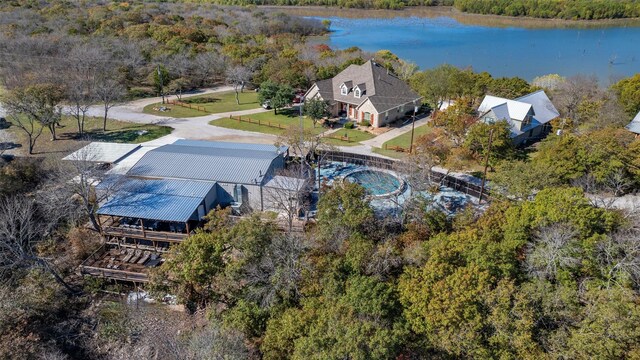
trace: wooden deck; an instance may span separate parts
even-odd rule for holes
[[[79,267],[79,274],[88,275],[110,279],[135,282],[148,282],[148,272],[149,268],[161,265],[161,254],[146,250],[146,251],[128,248],[121,248],[106,244],[101,247],[86,259],[83,262]],[[155,260],[152,266],[152,256],[160,260]]]

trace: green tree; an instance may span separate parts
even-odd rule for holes
[[[525,95],[531,92],[532,88],[527,81],[521,78],[517,77],[507,78],[506,76],[501,78],[496,78],[491,81],[487,90],[489,94],[496,96],[510,99],[514,99]]]
[[[503,191],[507,196],[511,196],[524,201],[536,191],[547,187],[562,184],[551,172],[549,168],[538,163],[527,162],[518,160],[508,160],[506,161],[501,161],[497,166],[494,173],[491,174],[490,179],[492,184],[493,194],[496,195],[497,190]]]
[[[343,235],[349,236],[355,233],[363,233],[368,225],[373,221],[374,215],[373,210],[366,198],[367,194],[365,189],[361,186],[357,184],[346,181],[335,185],[332,189],[324,194],[318,205],[318,223],[319,237],[324,241],[332,242],[336,240],[344,240]]]
[[[399,353],[408,334],[402,325],[396,291],[393,286],[370,277],[358,276],[350,278],[341,286],[345,289],[337,294],[326,293],[322,296],[304,299],[302,309],[289,309],[280,317],[273,318],[269,321],[262,347],[266,359],[286,358],[295,359],[384,359],[395,358]]]
[[[514,154],[513,143],[511,139],[511,129],[510,124],[506,121],[498,121],[493,124],[488,124],[481,122],[476,122],[469,130],[462,146],[469,150],[484,160],[489,156],[489,165],[494,166],[499,160],[511,158]],[[491,148],[489,153],[489,140],[491,136]],[[490,132],[493,132],[492,137]]]
[[[475,110],[472,106],[472,103],[466,99],[461,98],[456,101],[456,103],[437,113],[433,118],[434,123],[440,126],[444,129],[446,136],[452,141],[455,146],[461,146],[469,129],[476,121]]]
[[[629,116],[634,117],[640,110],[640,74],[635,74],[634,76],[620,80],[612,86],[612,88],[618,97],[618,100]]]
[[[171,79],[170,75],[167,69],[163,65],[159,65],[155,68],[154,68],[151,74],[152,83],[156,91],[156,93],[162,97],[162,103],[166,102],[165,101],[165,87],[170,83]]]
[[[268,80],[261,84],[258,97],[260,102],[264,104],[267,103],[274,109],[274,114],[278,115],[277,114],[277,110],[286,106],[290,104],[295,94],[293,89],[288,85],[284,84],[278,84]]]
[[[329,106],[327,101],[317,98],[305,100],[303,109],[305,114],[311,118],[313,122],[315,128],[317,121],[323,118],[329,114]]]
[[[56,140],[56,130],[61,118],[61,110],[60,103],[63,98],[63,91],[59,86],[52,84],[38,84],[28,86],[24,88],[17,88],[9,92],[2,97],[2,104],[6,109],[13,124],[21,130],[27,135],[29,142],[29,154],[32,154],[37,140],[42,133],[44,127],[48,128],[52,136],[52,140]]]
[[[192,311],[205,307],[210,303],[220,299],[214,288],[214,279],[224,271],[225,264],[223,256],[225,251],[221,233],[211,233],[200,232],[189,237],[183,242],[173,247],[168,255],[164,264],[151,277],[154,291],[159,292],[169,291],[178,296],[178,300],[183,303]]]

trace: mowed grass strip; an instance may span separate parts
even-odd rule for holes
[[[395,147],[400,147],[408,150],[410,146],[411,142],[411,131],[408,132],[391,139],[384,143],[382,148],[374,148],[373,151],[379,154],[395,158],[402,158],[408,154],[405,152],[401,152],[389,149]],[[433,129],[429,124],[425,124],[415,128],[414,137],[414,143],[421,136],[430,133]]]
[[[325,138],[326,143],[331,144],[337,146],[353,146],[358,145],[362,141],[371,139],[376,136],[367,132],[354,129],[341,129],[333,133],[329,134]],[[343,136],[347,136],[349,140],[341,140]]]
[[[125,143],[140,143],[156,139],[169,134],[174,130],[170,127],[147,124],[141,124],[111,120],[107,121],[107,131],[102,131],[102,118],[90,117],[85,120],[85,134],[79,137],[76,118],[64,116],[60,122],[61,126],[56,129],[58,140],[52,142],[50,133],[47,128],[43,129],[42,135],[37,140],[34,151],[35,155],[44,155],[57,154],[61,157],[84,146],[87,142],[94,141]],[[8,129],[17,144],[19,144],[18,151],[24,155],[28,154],[28,143],[27,136],[18,126],[10,126]]]
[[[211,114],[247,110],[261,107],[258,101],[258,93],[254,91],[245,91],[239,94],[240,105],[236,104],[235,92],[231,92],[215,93],[189,97],[183,97],[182,102],[190,104],[196,107],[205,108],[204,112],[200,110],[190,108],[177,105],[157,103],[145,106],[143,112],[148,114],[178,118],[185,118],[203,116]],[[165,106],[170,111],[163,111],[153,110]],[[171,97],[171,101],[176,100],[175,97]]]
[[[251,123],[247,121],[238,121],[235,115],[233,119],[229,118],[216,119],[209,122],[210,125],[240,130],[276,135],[280,135],[292,126],[300,126],[300,120],[297,109],[283,109],[278,111],[277,115],[272,111],[242,116],[241,119],[246,120],[251,120]],[[323,132],[327,129],[318,124],[314,127],[311,119],[303,116],[303,128],[312,128],[314,133],[319,134]],[[260,125],[255,122],[260,121]]]

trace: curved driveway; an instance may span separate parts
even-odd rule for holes
[[[170,136],[189,139],[231,141],[260,143],[271,144],[275,142],[276,136],[254,132],[226,128],[209,125],[209,121],[236,115],[245,115],[269,111],[262,108],[253,109],[241,111],[212,114],[199,117],[185,118],[173,118],[169,116],[160,116],[143,113],[143,108],[148,105],[160,102],[160,97],[137,100],[113,107],[109,110],[108,117],[115,120],[146,124],[166,125],[175,129]],[[206,94],[231,91],[233,87],[223,86],[183,96],[183,98]],[[89,109],[88,116],[103,117],[103,110],[99,105]],[[165,98],[172,99],[172,95]]]

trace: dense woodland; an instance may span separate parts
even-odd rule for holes
[[[331,77],[346,66],[373,58],[410,83],[432,109],[444,101],[455,100],[455,105],[433,114],[435,130],[417,140],[416,152],[398,164],[412,186],[426,191],[435,189],[427,170],[436,165],[458,170],[475,170],[488,160],[493,199],[486,209],[470,207],[452,217],[434,209],[420,196],[404,204],[398,216],[380,218],[369,204],[364,188],[348,183],[322,192],[316,224],[305,233],[283,231],[265,215],[231,223],[224,209],[212,212],[204,229],[172,249],[167,262],[154,273],[148,289],[157,299],[172,293],[187,311],[175,311],[164,305],[128,303],[116,295],[132,288],[75,275],[75,268],[101,242],[91,223],[99,200],[87,185],[100,176],[81,162],[67,164],[54,158],[22,157],[0,162],[0,358],[15,359],[249,359],[448,359],[452,358],[551,359],[630,359],[640,357],[640,244],[640,211],[613,209],[611,198],[635,193],[640,186],[640,141],[622,128],[640,109],[640,74],[606,86],[589,77],[543,76],[529,83],[521,78],[502,78],[446,65],[421,71],[390,53],[367,54],[356,48],[341,50],[306,43],[306,36],[325,32],[325,24],[255,10],[186,4],[91,3],[85,6],[55,1],[4,4],[0,20],[0,77],[3,82],[2,104],[9,107],[11,123],[22,122],[54,138],[57,105],[77,105],[79,137],[84,106],[158,94],[160,82],[172,92],[225,83],[243,86],[268,81],[293,88],[304,88],[315,80]],[[486,125],[473,122],[473,111],[485,94],[514,97],[545,88],[561,114],[550,137],[525,150],[512,147],[505,124]],[[114,99],[100,96],[105,88],[115,89]],[[282,140],[303,149],[297,137]],[[492,149],[488,150],[488,132],[494,130]],[[69,180],[82,173],[81,181]]]

